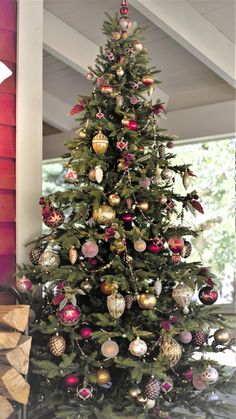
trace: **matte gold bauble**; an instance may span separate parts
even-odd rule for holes
[[[121,200],[119,195],[116,192],[115,194],[111,194],[108,198],[108,201],[111,206],[116,206],[120,204],[120,200]]]
[[[122,67],[118,67],[117,71],[116,69],[116,74],[118,77],[122,77],[124,75],[124,71]]]
[[[156,296],[154,294],[150,293],[142,293],[139,297],[138,302],[141,308],[148,310],[152,309],[156,306],[157,300]]]
[[[124,240],[120,239],[115,240],[110,246],[110,250],[112,251],[116,251],[123,252],[126,250],[126,246],[124,242]]]
[[[64,337],[57,334],[56,335],[51,337],[48,345],[50,350],[53,355],[58,357],[63,355],[65,351],[66,345],[66,343]]]
[[[99,132],[93,137],[92,144],[93,149],[97,155],[103,155],[107,151],[109,143],[108,141],[108,137],[103,134],[101,129],[99,129]]]
[[[141,389],[139,387],[135,386],[133,387],[131,387],[128,391],[129,396],[134,397],[132,398],[137,398],[141,393]]]
[[[144,201],[139,203],[138,202],[137,206],[140,210],[144,212],[148,210],[149,208],[149,203],[146,201]]]
[[[116,31],[117,32],[113,32],[112,35],[113,40],[117,40],[116,41],[120,39],[121,37],[121,33]]]
[[[116,215],[116,213],[112,207],[108,205],[104,204],[101,206],[96,210],[94,210],[92,216],[95,222],[96,222],[99,224],[105,225],[109,225],[112,224],[115,219]]]
[[[101,352],[104,357],[109,358],[113,358],[117,356],[119,352],[119,348],[118,344],[114,341],[110,339],[109,339],[103,343],[101,347]]]
[[[128,37],[129,36],[128,31],[123,31],[121,37],[123,40],[126,40]]]
[[[126,117],[125,117],[121,120],[121,124],[126,127],[128,127],[129,123],[129,119]]]
[[[97,384],[102,385],[107,383],[111,379],[109,371],[103,368],[102,368],[98,370],[97,369],[96,376],[96,380]]]
[[[117,293],[108,296],[107,299],[107,307],[110,314],[113,318],[117,319],[121,317],[125,309],[125,299],[120,293],[116,292]]]
[[[92,181],[96,181],[96,173],[95,169],[94,169],[90,170],[90,171],[88,175],[89,179]]]
[[[175,339],[171,338],[165,338],[161,344],[160,349],[160,356],[162,356],[166,358],[169,366],[172,367],[177,364],[181,357],[182,353],[182,349],[181,347]]]
[[[148,398],[146,396],[141,393],[141,394],[138,395],[136,399],[137,399],[138,402],[142,404],[146,404],[148,400]]]
[[[228,331],[223,328],[221,328],[217,330],[216,331],[214,334],[214,338],[217,343],[221,344],[225,344],[230,340],[230,336],[228,332]]]
[[[77,132],[77,138],[82,139],[86,139],[87,133],[85,128],[80,128]]]

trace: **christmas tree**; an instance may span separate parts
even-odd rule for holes
[[[225,375],[224,368],[207,359],[206,352],[223,351],[231,345],[226,322],[221,316],[207,307],[217,300],[213,273],[199,262],[187,262],[191,252],[191,236],[196,236],[197,232],[184,224],[184,211],[203,212],[197,192],[189,190],[192,173],[189,165],[174,165],[173,141],[160,126],[160,116],[165,113],[165,104],[160,101],[153,104],[151,98],[154,87],[159,83],[156,68],[149,66],[148,54],[142,43],[142,30],[129,19],[127,2],[123,0],[119,16],[107,18],[102,28],[107,40],[105,48],[101,48],[94,67],[89,70],[86,78],[94,82],[92,96],[80,97],[69,114],[76,115],[80,125],[74,139],[67,142],[69,153],[64,156],[66,169],[65,180],[72,184],[69,189],[40,199],[43,221],[50,230],[36,240],[30,254],[31,264],[19,268],[17,283],[18,289],[26,293],[36,315],[36,320],[32,318],[31,331],[33,342],[30,377],[32,392],[29,414],[30,418],[105,419],[128,417],[136,418],[183,417],[178,408],[185,408],[189,412],[204,412],[204,417],[212,417],[212,406],[216,407],[216,397],[208,397],[217,387],[223,391],[229,384],[229,378]],[[174,181],[176,176],[181,176],[186,192],[185,197],[177,193]],[[192,299],[197,287],[202,306]],[[209,338],[210,328],[217,329],[213,339]],[[222,409],[218,400],[217,409]]]

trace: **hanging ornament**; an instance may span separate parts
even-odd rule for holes
[[[122,67],[118,67],[117,71],[116,69],[116,74],[118,77],[122,77],[124,75],[124,71]]]
[[[191,301],[194,294],[194,292],[192,288],[187,285],[183,283],[181,283],[173,290],[172,294],[172,298],[174,299],[178,306],[182,307],[183,309],[184,314],[188,314],[189,313],[189,309],[188,307]]]
[[[159,155],[159,156],[161,159],[165,159],[166,154],[165,151],[165,146],[166,145],[162,144],[158,147]]]
[[[200,301],[205,305],[211,305],[215,303],[217,301],[218,297],[218,292],[211,287],[209,286],[204,286],[204,287],[200,289],[198,296]]]
[[[63,213],[60,209],[56,208],[51,208],[45,217],[43,215],[43,221],[47,227],[52,228],[56,228],[60,226],[64,221],[65,217]]]
[[[38,265],[38,262],[40,257],[42,253],[42,249],[39,247],[35,247],[31,249],[29,256],[31,262],[34,266]]]
[[[150,378],[146,384],[144,389],[144,393],[143,393],[148,399],[155,400],[158,398],[160,391],[160,384],[158,380],[153,377],[154,378]]]
[[[123,296],[120,293],[116,292],[117,293],[108,296],[107,299],[107,307],[110,314],[113,318],[117,319],[121,317],[125,309],[125,300]]]
[[[112,206],[116,206],[120,204],[120,200],[121,200],[119,195],[116,193],[109,195],[108,200],[109,204]]]
[[[121,6],[120,13],[123,15],[128,15],[129,11],[128,7],[127,6],[123,6],[122,8]]]
[[[132,295],[128,294],[125,296],[125,306],[127,310],[130,310],[134,301],[134,297]]]
[[[48,344],[50,351],[54,356],[59,357],[63,355],[65,351],[66,348],[66,344],[65,340],[63,336],[60,336],[57,332],[57,334],[51,337]]]
[[[95,169],[91,169],[88,175],[89,179],[92,181],[96,181],[96,174]]]
[[[193,370],[190,368],[186,370],[183,372],[183,377],[188,381],[192,381],[193,377]]]
[[[83,255],[87,258],[92,258],[96,256],[98,254],[99,250],[98,246],[95,242],[91,240],[87,240],[83,245],[81,250]]]
[[[154,84],[154,78],[152,76],[146,75],[142,77],[142,81],[145,86],[149,86]]]
[[[179,255],[174,254],[174,255],[171,256],[171,259],[173,263],[178,264],[179,264],[181,260],[181,256]]]
[[[59,256],[55,251],[49,250],[45,250],[41,255],[39,259],[38,265],[40,266],[42,271],[49,271],[53,269],[56,269],[60,264],[60,260]]]
[[[200,330],[193,333],[193,344],[196,346],[201,346],[205,343],[207,342],[208,336],[203,330]]]
[[[104,384],[105,384],[111,380],[110,374],[109,371],[103,368],[102,368],[98,370],[97,369],[96,376],[96,380],[97,384],[101,385]]]
[[[72,169],[68,169],[65,175],[65,180],[68,182],[73,183],[77,180],[78,176],[76,172],[77,171],[75,171]]]
[[[149,243],[147,247],[147,250],[152,253],[156,253],[157,254],[161,252],[162,249],[163,251],[163,245],[158,245],[152,242],[153,243]]]
[[[103,204],[96,210],[94,210],[92,216],[95,222],[102,225],[109,225],[113,223],[116,217],[116,213],[114,209],[110,206],[105,204]]]
[[[117,41],[120,40],[121,36],[121,33],[117,31],[116,31],[112,33],[112,36],[113,40]]]
[[[122,221],[128,223],[132,222],[133,218],[132,214],[128,213],[124,213],[126,214],[122,214],[120,217]]]
[[[139,52],[143,50],[143,46],[142,42],[141,42],[137,40],[138,41],[135,41],[133,45],[134,45],[134,49]]]
[[[146,406],[146,404],[148,400],[148,399],[142,392],[141,394],[137,396],[136,401],[141,404]]]
[[[80,332],[80,336],[83,338],[81,339],[88,340],[90,338],[91,338],[93,332],[91,328],[86,326],[86,327],[81,328],[79,334]]]
[[[170,250],[175,254],[180,254],[184,246],[184,240],[181,238],[177,236],[172,236],[168,241],[168,245]]]
[[[113,86],[111,85],[107,85],[103,84],[102,86],[101,84],[101,93],[102,93],[106,95],[111,95],[109,94],[113,93]]]
[[[161,172],[161,178],[164,180],[172,180],[174,178],[175,174],[175,172],[171,169],[167,167],[168,168],[163,169]]]
[[[69,251],[69,262],[70,260],[71,264],[75,264],[77,260],[78,254],[76,248],[73,246],[72,246]]]
[[[117,95],[116,98],[116,102],[117,106],[122,107],[124,102],[124,97],[121,95]]]
[[[167,147],[167,148],[171,149],[175,147],[175,143],[172,141],[168,141],[166,145]]]
[[[66,386],[70,387],[74,387],[78,385],[80,380],[79,381],[79,376],[75,374],[70,374],[65,377],[64,381],[66,385]]]
[[[108,141],[108,137],[103,134],[101,129],[99,129],[99,132],[93,138],[92,143],[92,147],[96,154],[99,155],[104,155],[108,148],[109,143]]]
[[[137,208],[142,211],[144,212],[148,211],[149,207],[149,203],[146,201],[142,201],[144,202],[140,202],[137,204]]]
[[[173,385],[172,383],[168,381],[164,381],[161,385],[161,389],[164,393],[168,393],[173,389]]]
[[[82,139],[80,140],[86,139],[87,133],[86,129],[85,128],[81,128],[77,131],[76,132],[77,138]]]
[[[156,400],[151,399],[147,399],[147,401],[145,405],[145,409],[148,409],[149,410],[154,408],[156,403]]]
[[[201,375],[199,374],[194,374],[193,376],[192,383],[194,388],[201,391],[206,389],[207,387],[206,383],[203,382],[201,378]]]
[[[127,29],[131,26],[131,21],[129,17],[125,16],[124,16],[120,18],[119,21],[119,25],[123,31]]]
[[[128,148],[128,141],[123,138],[119,140],[118,140],[116,144],[116,146],[119,150],[123,151],[121,150],[124,150]]]
[[[187,258],[191,255],[192,251],[192,246],[190,242],[186,240],[184,240],[184,246],[180,253],[181,257],[186,258]]]
[[[33,285],[30,279],[26,278],[24,274],[22,278],[17,278],[16,281],[16,286],[17,290],[21,292],[22,293],[27,293],[31,290]]]
[[[71,304],[65,304],[67,305],[57,312],[57,317],[60,324],[64,326],[73,326],[77,324],[79,320],[81,313],[81,312],[78,306],[75,306]]]
[[[130,210],[132,207],[133,203],[133,199],[130,197],[129,197],[125,199],[126,204],[128,209]]]
[[[151,183],[151,179],[148,177],[142,177],[139,181],[139,185],[144,188],[147,189],[149,188]]]
[[[154,284],[154,289],[157,296],[157,297],[161,294],[162,288],[162,282],[158,279],[157,279]]]
[[[128,393],[129,396],[135,399],[136,398],[137,398],[142,392],[140,388],[136,386],[132,386],[134,387],[129,388]]]
[[[182,180],[184,188],[187,190],[190,184],[190,178],[187,167],[184,172],[184,174]]]
[[[121,253],[119,252],[124,252],[126,249],[126,243],[124,239],[116,239],[110,246],[110,250],[113,251],[117,251],[117,254]]]
[[[103,112],[99,111],[96,115],[96,118],[101,119],[103,119],[105,115]]]
[[[96,166],[94,170],[95,170],[95,177],[96,181],[100,184],[102,182],[103,178],[103,171],[101,167],[102,166]]]
[[[90,70],[86,75],[86,79],[90,81],[93,80],[94,75]]]
[[[182,349],[181,347],[175,339],[171,338],[167,337],[169,338],[164,338],[160,346],[160,355],[166,358],[167,358],[169,367],[172,367],[176,365],[179,361],[181,357],[182,353]]]
[[[217,343],[222,345],[225,344],[230,341],[230,336],[227,330],[222,327],[222,328],[219,329],[215,331],[214,336],[214,338]]]
[[[192,338],[192,333],[187,331],[184,331],[180,333],[179,337],[181,342],[185,344],[187,344],[191,342]]]
[[[130,103],[133,105],[135,105],[139,103],[140,103],[141,100],[137,97],[136,96],[132,96],[130,99]]]
[[[145,251],[147,246],[145,241],[141,239],[140,239],[134,242],[134,248],[137,252],[141,253],[141,252]]]
[[[139,302],[140,307],[146,310],[150,310],[154,308],[156,306],[157,300],[155,295],[151,293],[146,292],[141,294],[138,299],[138,304]]]
[[[87,280],[81,282],[80,285],[80,289],[86,293],[87,294],[88,294],[92,291],[93,287],[93,283],[88,279],[85,279]]]
[[[219,377],[218,371],[214,368],[209,365],[206,369],[200,376],[203,382],[208,385],[208,384],[212,384],[216,383]]]
[[[124,116],[121,121],[121,124],[126,127],[127,127],[129,123],[129,119],[125,116]]]
[[[135,52],[134,48],[132,47],[127,47],[125,50],[125,54],[131,56],[131,57],[134,56]]]
[[[77,390],[76,395],[76,396],[85,401],[86,400],[87,400],[92,397],[93,388],[90,386],[86,387],[81,387],[81,388]]]
[[[118,355],[119,351],[119,347],[117,343],[114,341],[110,339],[109,339],[103,343],[101,347],[101,352],[104,357],[109,358],[114,358]]]
[[[133,355],[137,357],[141,357],[145,355],[147,351],[147,346],[146,342],[138,337],[136,339],[131,342],[129,346],[129,350],[131,353]]]
[[[132,131],[136,131],[138,127],[138,123],[134,120],[129,120],[127,126],[128,129]]]
[[[100,291],[105,295],[111,295],[116,288],[117,290],[117,284],[112,282],[103,281],[100,286]]]
[[[112,61],[116,58],[115,57],[112,51],[107,50],[106,52],[105,50],[105,56],[111,61]]]

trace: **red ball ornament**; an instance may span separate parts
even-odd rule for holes
[[[47,213],[48,214],[43,215],[43,221],[47,227],[52,228],[56,228],[60,226],[64,221],[65,217],[63,213],[60,209],[55,208],[51,208]]]
[[[175,143],[172,141],[168,141],[166,145],[167,147],[167,148],[171,149],[175,147]]]
[[[17,278],[16,281],[16,287],[20,292],[25,293],[29,292],[30,291],[32,287],[32,283],[30,279],[29,279],[24,276],[21,278]]]
[[[198,295],[199,296],[199,300],[205,305],[211,305],[215,303],[217,301],[218,297],[218,292],[211,287],[210,286],[206,286],[202,288],[201,288]]]
[[[80,381],[78,375],[72,374],[66,376],[64,382],[65,380],[65,384],[69,387],[72,387],[78,385],[79,381]]]
[[[168,245],[170,250],[175,254],[180,254],[184,246],[184,240],[181,238],[176,236],[172,236],[168,241]]]
[[[59,323],[65,326],[73,326],[77,324],[79,320],[81,312],[79,308],[80,307],[75,306],[71,304],[65,304],[67,305],[57,312],[57,315]]]
[[[120,10],[120,13],[123,15],[128,15],[129,10],[128,7],[124,7],[126,6],[122,7]]]
[[[92,329],[88,327],[83,327],[80,331],[80,335],[83,339],[87,340],[85,339],[89,339],[92,335]]]
[[[138,127],[138,123],[134,120],[129,120],[127,126],[128,129],[132,131],[136,131]]]
[[[120,217],[123,222],[128,222],[126,223],[132,222],[133,218],[132,214],[128,213],[124,213],[126,214],[122,214],[121,217]]]
[[[158,245],[153,243],[149,243],[151,244],[148,244],[147,249],[149,251],[152,253],[157,253],[155,254],[161,253],[159,252],[163,249],[163,245]]]

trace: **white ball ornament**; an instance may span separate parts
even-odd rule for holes
[[[145,406],[147,409],[151,409],[155,406],[156,402],[156,400],[148,399],[147,400],[147,401],[145,405]]]
[[[214,368],[210,366],[208,366],[204,372],[200,376],[202,380],[205,384],[212,384],[216,383],[219,377],[218,371]]]
[[[84,256],[88,258],[92,258],[96,256],[98,253],[99,249],[97,245],[94,241],[90,240],[88,240],[83,244],[82,249],[81,249]]]
[[[145,241],[141,239],[140,239],[134,242],[134,248],[136,251],[141,253],[141,252],[145,251],[145,250],[147,246]]]
[[[117,356],[119,352],[119,348],[118,344],[114,341],[110,339],[109,339],[103,343],[101,347],[101,351],[103,356],[107,358],[113,358]]]
[[[129,346],[129,350],[131,353],[133,355],[137,357],[142,357],[147,351],[147,346],[146,342],[141,339],[138,336],[136,339],[131,342]]]

